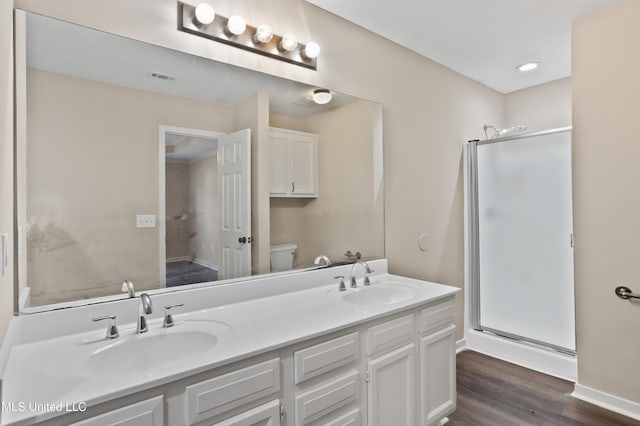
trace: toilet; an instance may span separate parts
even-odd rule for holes
[[[271,272],[277,272],[291,270],[293,267],[293,258],[298,245],[289,243],[285,244],[274,245],[270,246],[270,256]]]

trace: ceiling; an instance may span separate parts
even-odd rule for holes
[[[579,17],[591,14],[615,3],[620,0],[403,0],[399,1],[379,0],[305,0],[412,50],[472,79],[480,82],[502,93],[507,93],[570,76],[570,42],[571,22]],[[525,73],[515,70],[516,66],[531,61],[542,63],[537,70]]]

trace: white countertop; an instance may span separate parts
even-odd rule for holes
[[[378,283],[390,281],[404,283],[417,289],[410,299],[385,305],[369,306],[347,303],[340,299],[335,284],[295,291],[174,315],[176,325],[171,329],[163,329],[161,318],[149,321],[149,332],[144,335],[136,335],[133,323],[120,325],[120,338],[108,341],[104,337],[104,327],[96,330],[14,345],[10,349],[3,379],[2,394],[3,403],[27,404],[27,409],[3,411],[0,424],[27,424],[66,413],[50,407],[55,403],[70,404],[84,402],[89,406],[164,384],[227,364],[368,321],[448,297],[456,293],[458,288],[386,274],[373,276],[371,286],[361,290],[373,289]],[[122,365],[122,375],[114,365],[115,372],[94,376],[82,366],[83,360],[105,347],[119,342],[145,338],[155,334],[176,332],[194,326],[199,327],[211,327],[218,341],[214,348],[173,362],[165,362],[161,367],[150,370],[134,370]],[[32,411],[28,405],[36,402],[49,405]],[[343,295],[354,291],[349,288]]]

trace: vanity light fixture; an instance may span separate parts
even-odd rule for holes
[[[314,89],[312,97],[314,102],[320,105],[322,105],[326,104],[330,102],[332,98],[332,96],[331,92],[327,89]]]
[[[304,56],[309,59],[314,59],[318,57],[320,52],[320,48],[317,42],[309,42],[302,51]]]
[[[236,36],[242,35],[246,29],[246,23],[243,17],[238,15],[233,15],[228,19],[226,27],[226,31],[230,34]]]
[[[279,48],[284,51],[291,52],[295,50],[297,46],[297,40],[294,34],[284,34],[279,44]]]
[[[521,72],[525,72],[532,71],[538,68],[540,64],[540,62],[530,62],[519,65],[515,69]]]
[[[296,36],[292,34],[286,34],[282,36],[275,34],[269,25],[264,24],[254,27],[247,25],[244,19],[238,15],[234,15],[228,18],[215,13],[213,7],[207,3],[203,3],[196,6],[178,2],[178,27],[180,31],[206,38],[239,48],[310,69],[316,70],[320,49],[317,43],[311,42],[306,45],[298,42]]]
[[[262,24],[256,28],[254,36],[254,40],[257,44],[261,44],[268,43],[273,39],[273,32],[270,26],[266,24]]]
[[[203,25],[209,25],[214,21],[215,17],[215,12],[212,6],[206,3],[202,3],[195,7],[194,17],[197,22]]]

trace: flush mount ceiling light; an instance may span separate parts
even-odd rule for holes
[[[213,7],[209,4],[204,3],[194,6],[178,1],[178,29],[183,32],[202,37],[293,64],[316,70],[320,48],[317,43],[311,42],[306,45],[298,42],[296,36],[292,34],[286,34],[282,36],[275,34],[269,25],[263,24],[257,27],[248,26],[240,15],[234,15],[228,18],[215,14]]]
[[[515,69],[521,72],[525,72],[532,71],[538,68],[540,64],[540,62],[530,62],[519,65]]]
[[[332,96],[331,92],[327,89],[315,89],[313,92],[312,98],[314,102],[320,105],[322,105],[326,104],[330,102],[332,98]]]

